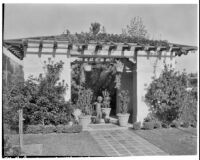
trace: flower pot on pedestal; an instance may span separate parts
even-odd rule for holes
[[[116,115],[118,116],[119,124],[121,127],[126,127],[128,125],[128,121],[130,114],[128,113],[125,114],[119,113]]]
[[[88,126],[91,122],[91,116],[89,115],[85,115],[87,116],[80,116],[79,119],[79,123],[82,127],[84,131],[85,130],[89,127]]]
[[[105,113],[105,118],[108,119],[109,119],[111,110],[111,108],[102,108],[102,113]]]

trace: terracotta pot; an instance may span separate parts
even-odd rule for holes
[[[105,118],[109,118],[110,114],[111,108],[103,108],[101,109],[103,114],[104,112],[105,114]]]
[[[79,124],[82,125],[83,130],[87,129],[89,124],[91,123],[91,116],[89,115],[85,116],[80,116],[79,119]]]
[[[128,121],[130,114],[128,113],[124,114],[118,113],[117,116],[118,116],[119,124],[120,126],[125,127],[128,125]]]

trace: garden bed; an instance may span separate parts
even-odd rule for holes
[[[50,125],[29,125],[25,127],[27,128],[26,129],[24,133],[27,134],[37,134],[41,133],[45,134],[52,133],[78,133],[82,131],[82,126],[80,125],[71,125],[73,126],[67,125],[56,125],[58,126]]]

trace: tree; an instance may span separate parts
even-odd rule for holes
[[[90,31],[93,35],[97,35],[98,34],[100,30],[100,25],[101,27],[100,23],[96,22],[92,23],[91,24]]]
[[[127,25],[126,29],[122,29],[122,33],[123,35],[127,35],[127,34],[131,36],[132,37],[142,38],[146,38],[147,34],[148,33],[146,28],[141,17],[134,17],[132,20],[131,18],[130,25]]]

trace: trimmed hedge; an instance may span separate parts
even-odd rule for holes
[[[28,125],[25,131],[25,134],[30,134],[28,133],[34,134],[43,133],[43,130],[44,126],[42,125]]]
[[[143,122],[143,128],[146,130],[150,130],[154,129],[154,122]]]
[[[134,123],[133,124],[133,128],[134,130],[138,130],[141,129],[141,122],[136,122]]]
[[[25,131],[25,134],[37,134],[42,133],[44,134],[53,133],[57,132],[55,133],[78,133],[82,131],[82,126],[80,125],[71,125],[73,126],[65,125],[60,125],[56,126],[52,125],[28,125]]]

